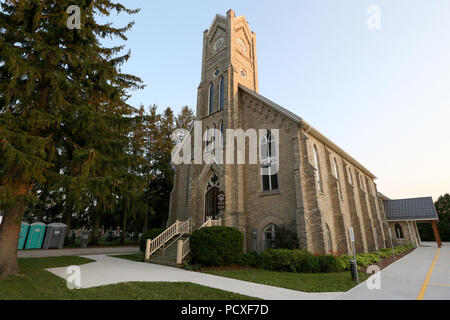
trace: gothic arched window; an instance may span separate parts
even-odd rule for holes
[[[350,167],[348,164],[347,166],[348,182],[351,184],[349,185],[353,185],[353,181],[352,174],[350,168]]]
[[[212,138],[213,150],[217,149],[216,148],[216,125],[214,122],[212,134]]]
[[[220,124],[219,129],[221,134],[221,138],[219,142],[219,146],[221,147],[223,146],[224,138],[224,129],[223,120]]]
[[[219,110],[223,110],[224,104],[224,79],[225,78],[221,77],[219,83]]]
[[[340,185],[340,179],[338,167],[336,158],[333,158],[334,174],[337,180],[337,183],[338,195],[340,199],[343,199],[341,190]]]
[[[320,192],[323,192],[321,177],[319,159],[318,152],[315,144],[313,148],[314,156],[314,160],[316,172],[316,179],[318,186]]]
[[[213,113],[214,97],[214,86],[212,82],[209,87],[209,97],[208,101],[209,105],[209,114],[211,114]]]
[[[209,128],[210,127],[206,126],[206,131],[205,133],[206,137],[205,141],[206,139],[206,143],[205,144],[207,148],[208,146],[209,145],[211,141],[210,140],[210,133]]]
[[[260,143],[260,155],[261,167],[262,185],[263,191],[278,190],[278,167],[276,149],[276,138],[271,131],[272,130],[267,130],[265,134],[262,137]]]
[[[401,225],[398,223],[396,223],[395,226],[395,232],[398,239],[403,239],[404,237],[403,231]]]
[[[364,191],[365,191],[364,188],[363,180],[361,175],[359,172],[358,174],[360,186],[360,189]]]
[[[268,224],[264,229],[263,233],[264,239],[264,243],[263,247],[264,251],[266,249],[272,248],[274,247],[275,233],[275,225],[273,224]]]

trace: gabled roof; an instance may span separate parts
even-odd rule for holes
[[[257,99],[271,107],[282,114],[299,124],[301,124],[302,120],[300,117],[279,105],[263,96],[248,88],[243,85],[239,84],[239,88]]]
[[[376,176],[367,169],[360,163],[326,137],[316,129],[309,124],[304,120],[295,114],[272,101],[252,90],[248,88],[243,85],[239,84],[239,89],[247,93],[252,96],[256,99],[264,103],[268,106],[285,116],[306,129],[306,131],[317,139],[325,144],[359,169],[372,179],[376,179]]]
[[[385,200],[383,201],[386,218],[389,221],[414,220],[439,220],[433,201],[431,197],[422,197],[420,198],[401,199],[391,200]]]

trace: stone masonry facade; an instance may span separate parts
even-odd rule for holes
[[[388,226],[383,210],[383,205],[376,187],[374,175],[304,120],[262,96],[258,92],[258,82],[255,33],[251,31],[244,16],[237,17],[231,9],[226,16],[217,15],[209,29],[203,32],[202,73],[198,93],[196,120],[202,121],[202,132],[209,128],[240,129],[279,129],[278,146],[279,150],[278,189],[263,191],[260,164],[249,164],[248,148],[246,148],[246,164],[185,164],[177,166],[171,198],[168,226],[177,220],[192,219],[196,227],[205,222],[205,195],[208,187],[212,183],[225,193],[226,207],[219,215],[224,225],[238,228],[244,235],[246,251],[262,251],[267,247],[266,236],[268,226],[286,224],[294,226],[297,233],[299,247],[315,253],[352,253],[349,231],[350,226],[354,231],[356,252],[367,252],[390,246]],[[230,143],[224,138],[223,147]],[[408,230],[406,224],[403,229]]]

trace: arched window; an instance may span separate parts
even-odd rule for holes
[[[213,150],[217,149],[216,148],[216,125],[214,122],[212,136]]]
[[[358,175],[360,187],[361,190],[365,191],[364,188],[363,180],[361,175],[359,172]]]
[[[219,142],[220,147],[223,147],[224,137],[224,129],[223,120],[220,124],[219,129],[221,133],[221,138]]]
[[[265,227],[263,232],[264,240],[263,247],[264,251],[266,249],[272,248],[274,247],[275,233],[275,225],[273,224],[269,224],[269,225]]]
[[[219,110],[223,110],[224,104],[224,79],[225,78],[221,77],[219,83]]]
[[[206,133],[205,131],[206,137],[206,147],[208,147],[211,141],[210,140],[210,133],[209,128],[210,127],[206,126]],[[208,148],[207,149],[208,151]]]
[[[260,144],[260,153],[261,167],[262,185],[263,191],[278,190],[278,167],[276,149],[276,138],[271,131],[272,130],[267,130],[261,139]]]
[[[398,223],[396,223],[395,226],[395,232],[398,239],[403,239],[404,237],[403,231],[401,225]]]
[[[214,97],[214,86],[212,82],[209,87],[209,114],[211,114],[213,113]]]
[[[327,223],[326,226],[326,240],[328,245],[328,249],[331,251],[333,251],[333,247],[331,233],[330,229]]]
[[[339,199],[342,199],[342,194],[340,186],[340,179],[338,167],[337,163],[336,158],[333,158],[333,160],[334,174],[337,180],[337,186]]]
[[[349,185],[353,185],[353,181],[352,174],[350,168],[350,166],[348,165],[345,167],[347,168],[348,182],[351,184]]]
[[[314,160],[316,172],[316,179],[318,186],[319,191],[322,192],[323,192],[321,177],[320,169],[319,158],[316,146],[315,144],[313,148],[314,154]]]

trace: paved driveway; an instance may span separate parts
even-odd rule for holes
[[[82,248],[53,249],[43,250],[39,249],[35,250],[18,250],[18,258],[38,258],[42,257],[65,256],[74,256],[87,255],[110,254],[131,254],[139,252],[139,247],[135,246],[126,247],[122,246],[118,247],[102,247],[94,248],[96,247]]]
[[[343,293],[308,293],[249,282],[207,274],[183,270],[183,269],[142,262],[138,262],[101,255],[86,256],[86,257],[97,261],[80,266],[81,270],[81,288],[88,288],[105,285],[126,282],[159,282],[163,281],[172,282],[190,282],[210,287],[268,300],[303,300],[322,299],[327,300],[334,299]],[[65,268],[52,268],[47,270],[52,273],[65,279],[69,277]]]
[[[441,299],[450,300],[450,243],[443,243],[442,249],[438,250],[435,243],[423,243],[423,245],[393,264],[381,271],[381,289],[374,289],[370,290],[364,282],[339,297],[339,299],[384,300],[401,300],[424,299]]]

